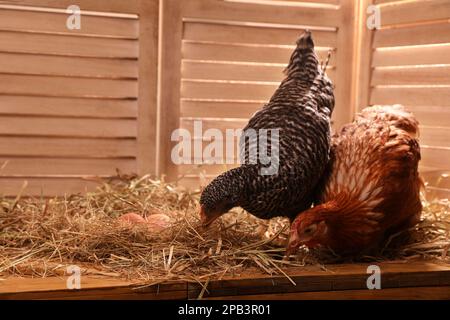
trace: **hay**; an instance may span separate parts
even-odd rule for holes
[[[228,276],[235,276],[251,268],[256,268],[265,273],[286,275],[287,267],[308,265],[332,261],[335,257],[328,252],[301,251],[298,259],[289,261],[283,260],[284,248],[279,246],[284,242],[288,225],[279,218],[270,223],[257,219],[241,210],[231,212],[207,229],[201,227],[198,218],[198,193],[191,193],[175,185],[145,177],[140,178],[120,176],[103,182],[96,191],[85,195],[71,195],[63,198],[45,199],[18,198],[14,199],[0,198],[0,274],[4,277],[10,275],[47,277],[64,274],[68,265],[79,265],[85,274],[93,274],[99,276],[117,277],[153,283],[169,280],[181,280],[199,283]],[[413,240],[393,251],[388,249],[380,259],[409,259],[419,257],[449,261],[450,202],[443,200],[425,204],[423,220],[413,232]],[[145,216],[164,213],[171,218],[171,227],[159,232],[153,232],[143,225],[128,225],[120,222],[117,217],[131,212]]]

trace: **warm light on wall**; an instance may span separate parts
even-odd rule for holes
[[[22,10],[25,11],[41,12],[60,13],[66,14],[66,9],[47,8],[30,6],[10,5],[0,4],[0,9]],[[81,9],[83,15],[90,16],[111,17],[115,18],[119,18],[138,19],[138,15],[132,14],[117,13],[107,12],[101,12],[85,10]]]
[[[226,2],[248,3],[255,4],[265,5],[282,6],[301,7],[320,8],[331,8],[338,9],[339,5],[320,3],[315,3],[300,1],[292,1],[270,0],[223,0]]]

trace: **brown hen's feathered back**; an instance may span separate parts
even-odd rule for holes
[[[354,252],[372,248],[388,236],[415,225],[419,220],[421,209],[420,192],[421,182],[418,172],[418,163],[420,159],[420,148],[416,138],[419,132],[418,123],[414,116],[399,105],[392,106],[376,106],[364,109],[356,118],[354,122],[345,126],[340,133],[334,136],[332,150],[333,155],[328,176],[319,199],[319,205],[299,216],[293,224],[293,233],[300,232],[305,226],[324,221],[328,229],[318,238],[316,236],[317,243],[328,246],[340,252]],[[298,234],[294,234],[294,239],[302,238]]]

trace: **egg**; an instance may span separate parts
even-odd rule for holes
[[[136,213],[128,213],[119,217],[118,220],[123,223],[133,226],[139,224],[143,224],[147,225],[149,231],[154,232],[158,232],[163,230],[171,226],[171,221],[170,217],[164,214],[154,214],[150,215],[145,218],[140,215]]]
[[[146,217],[146,221],[149,226],[149,228],[153,230],[154,231],[160,231],[165,229],[171,226],[171,221],[170,217],[164,214],[153,214]]]
[[[131,224],[145,223],[147,222],[141,215],[134,213],[128,213],[123,215],[118,218],[119,221]]]

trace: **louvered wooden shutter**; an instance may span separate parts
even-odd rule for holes
[[[199,0],[185,1],[165,0],[163,4],[161,104],[162,119],[161,134],[160,172],[179,178],[181,183],[187,186],[197,187],[202,173],[208,180],[233,166],[215,165],[203,165],[199,168],[194,165],[174,166],[169,155],[175,143],[170,143],[170,133],[179,126],[193,132],[193,122],[201,119],[204,133],[209,127],[222,130],[243,128],[249,117],[269,99],[283,78],[282,72],[288,62],[296,41],[305,28],[311,28],[320,58],[324,60],[330,48],[333,52],[328,73],[336,85],[336,106],[334,120],[338,126],[350,120],[352,111],[350,106],[351,92],[353,36],[353,2],[332,0],[318,1],[241,1]],[[201,140],[202,136],[194,136],[194,140]],[[206,146],[210,141],[202,141]]]
[[[367,64],[362,66],[362,79],[367,75],[368,79],[367,87],[362,89],[362,99],[360,107],[370,104],[392,104],[399,103],[404,105],[417,116],[421,126],[421,135],[420,139],[422,152],[421,172],[450,169],[450,15],[450,1],[446,0],[416,1],[399,1],[375,0],[381,11],[381,29],[372,32],[365,30],[366,36],[362,54]],[[447,191],[442,193],[450,194],[450,184]]]
[[[82,10],[81,30],[69,30],[66,26],[68,1],[21,1],[29,6],[0,5],[0,167],[0,193],[9,196],[18,194],[25,179],[29,184],[24,194],[49,196],[92,189],[94,183],[84,180],[86,176],[109,176],[115,174],[116,168],[124,172],[154,173],[156,94],[157,39],[156,32],[158,8],[157,1],[130,1],[126,7],[122,1],[76,1]]]

